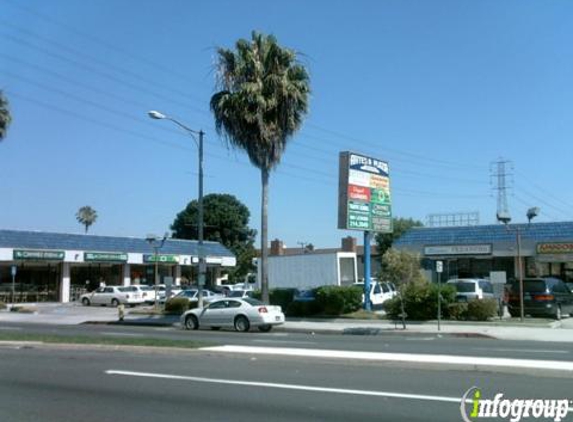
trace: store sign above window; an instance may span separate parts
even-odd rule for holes
[[[65,257],[65,251],[56,251],[34,250],[13,250],[13,260],[40,260],[42,261],[51,260],[63,261]]]
[[[476,245],[447,245],[425,246],[424,249],[424,253],[426,256],[431,255],[469,255],[488,254],[492,253],[492,244],[478,244]]]
[[[564,242],[560,243],[537,243],[536,249],[538,254],[573,254],[573,242]]]
[[[111,253],[89,252],[84,252],[84,261],[94,262],[127,262],[129,256],[125,253]]]
[[[160,263],[178,263],[179,261],[179,256],[177,255],[161,254],[154,255],[156,254],[148,254],[143,256],[144,260],[144,262],[149,263],[155,263],[156,261]]]

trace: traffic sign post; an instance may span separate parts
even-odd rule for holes
[[[15,294],[15,279],[17,271],[17,267],[16,265],[12,265],[11,267],[12,285],[12,293],[11,291],[12,301],[11,299],[12,304],[14,304]]]
[[[438,309],[437,313],[438,323],[438,331],[440,331],[441,327],[441,300],[442,296],[441,289],[441,274],[443,271],[443,262],[441,261],[436,261],[436,268],[438,283]]]

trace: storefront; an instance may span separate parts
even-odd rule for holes
[[[430,272],[435,268],[435,261],[443,261],[443,279],[462,277],[489,277],[493,274],[504,274],[506,279],[509,280],[518,276],[517,256],[519,242],[519,254],[523,260],[524,276],[528,277],[552,275],[567,281],[573,281],[573,222],[523,224],[471,226],[466,227],[416,228],[411,229],[395,242],[394,247],[416,253],[421,256],[423,267]]]
[[[153,250],[145,239],[5,230],[0,230],[0,302],[36,302],[40,301],[65,302],[76,300],[81,294],[94,289],[103,284],[107,285],[154,284],[156,271],[158,282],[165,284],[189,284],[196,280],[196,270],[199,261],[197,241],[167,239],[159,252]],[[235,265],[235,256],[218,242],[205,242],[203,248],[209,275],[223,267],[231,267]]]

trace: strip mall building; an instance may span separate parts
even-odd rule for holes
[[[68,302],[76,299],[85,292],[93,290],[102,283],[109,285],[154,284],[154,278],[156,262],[161,283],[170,282],[176,285],[187,284],[197,280],[198,255],[198,241],[167,239],[157,254],[147,240],[138,238],[85,235],[9,230],[0,230],[0,302],[10,301],[13,282],[16,293],[15,302],[51,301],[56,302]],[[203,252],[206,259],[208,280],[214,281],[217,272],[223,267],[235,267],[235,256],[218,242],[204,242]]]
[[[394,247],[420,254],[428,269],[434,267],[432,261],[444,261],[444,279],[458,277],[489,277],[492,272],[505,272],[507,280],[517,277],[517,243],[518,233],[520,238],[520,253],[523,258],[524,275],[528,277],[549,275],[558,277],[566,281],[573,281],[573,222],[556,222],[523,224],[470,226],[464,227],[414,228],[410,230],[394,243]]]

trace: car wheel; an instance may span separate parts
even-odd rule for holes
[[[561,306],[559,305],[557,305],[557,308],[554,316],[555,318],[555,320],[560,321],[562,318],[562,313]]]
[[[259,331],[263,332],[267,332],[271,331],[272,327],[272,325],[268,324],[264,325],[261,325],[258,327]]]
[[[90,304],[90,300],[87,298],[83,298],[82,300],[82,304],[85,306],[89,306]]]
[[[249,330],[250,328],[250,324],[248,320],[245,316],[240,315],[235,318],[234,325],[235,330],[239,332],[245,332]]]
[[[197,317],[194,315],[189,315],[185,318],[184,327],[187,330],[197,330],[199,326]]]
[[[118,307],[120,302],[119,301],[119,300],[115,298],[111,300],[111,305],[114,307]]]

